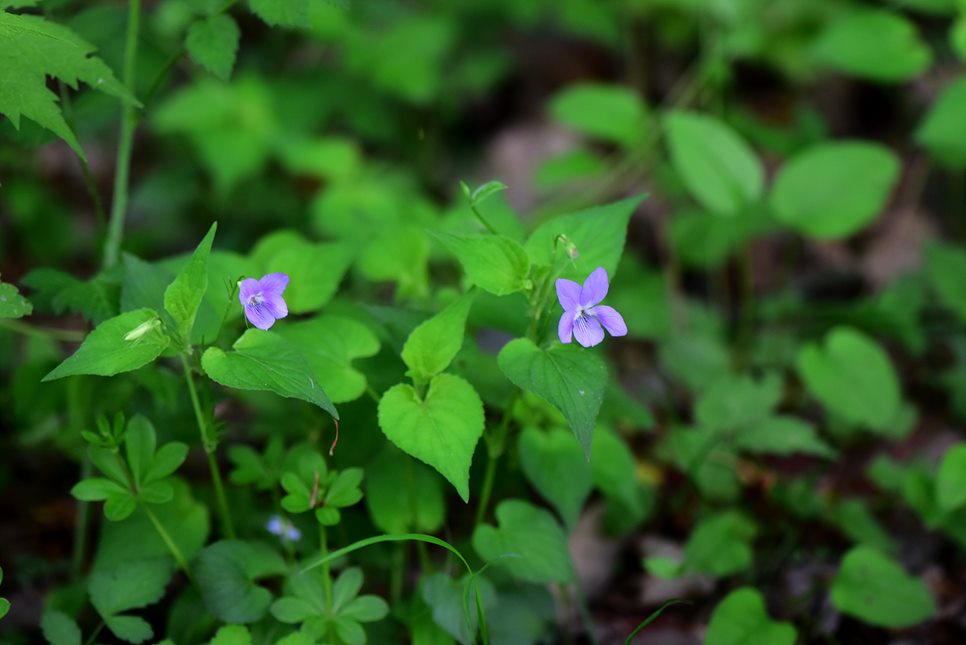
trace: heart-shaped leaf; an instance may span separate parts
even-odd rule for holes
[[[568,526],[572,528],[575,524],[583,504],[593,488],[593,477],[591,469],[579,444],[567,430],[554,430],[543,432],[534,428],[527,428],[521,433],[518,443],[519,458],[524,473],[539,493],[555,507]]]
[[[742,587],[730,593],[716,608],[711,618],[705,640],[705,645],[758,645],[766,643],[770,645],[794,645],[797,635],[796,629],[790,624],[771,620],[767,614],[761,593],[751,587]]]
[[[264,617],[273,599],[269,590],[255,584],[255,580],[264,577],[283,574],[287,568],[284,561],[275,551],[261,544],[229,540],[209,544],[198,556],[195,566],[195,572],[206,606],[211,613],[224,622],[235,623],[253,623]]]
[[[443,373],[433,378],[423,399],[409,384],[398,384],[383,394],[378,407],[379,424],[386,436],[402,450],[433,467],[451,482],[465,502],[469,499],[469,469],[476,445],[484,429],[483,404],[473,387],[459,376]]]

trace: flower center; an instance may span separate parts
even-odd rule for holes
[[[248,302],[250,306],[256,307],[266,301],[265,300],[261,292],[254,294],[250,297]]]
[[[593,309],[595,307],[591,306],[584,307],[586,306],[579,305],[576,310],[574,316],[575,320],[580,319],[585,319],[594,316]]]

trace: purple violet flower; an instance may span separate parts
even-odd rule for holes
[[[288,308],[282,296],[289,282],[289,276],[284,273],[270,273],[257,280],[253,278],[247,278],[239,283],[239,298],[243,306],[247,319],[256,327],[263,330],[271,328],[277,319],[285,318],[288,314]]]
[[[556,290],[559,302],[565,310],[559,321],[558,334],[561,343],[571,343],[573,336],[583,347],[592,347],[603,341],[605,328],[613,337],[627,335],[627,327],[621,315],[612,307],[599,305],[608,292],[609,284],[607,273],[603,267],[599,267],[590,274],[582,286],[572,280],[560,279],[556,280]]]
[[[301,532],[288,520],[274,514],[269,520],[265,527],[267,531],[279,537],[284,541],[295,542],[300,540],[301,536]]]

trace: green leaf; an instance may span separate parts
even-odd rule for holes
[[[311,369],[297,348],[289,344],[276,333],[249,328],[233,345],[233,351],[227,353],[219,348],[211,347],[202,355],[202,366],[206,374],[213,380],[225,386],[245,390],[271,391],[283,397],[300,399],[316,405],[338,419],[338,412],[315,378]]]
[[[569,86],[554,96],[549,105],[550,114],[557,121],[580,133],[631,148],[641,145],[649,122],[649,117],[646,106],[636,92],[629,88],[615,85],[583,83]]]
[[[118,496],[131,496],[130,491],[114,481],[102,478],[86,478],[77,483],[71,490],[71,495],[77,499],[83,501],[101,501]]]
[[[863,499],[852,499],[842,500],[829,509],[828,514],[829,519],[846,535],[857,543],[866,545],[877,549],[883,552],[894,552],[897,548],[896,542],[892,537],[879,523],[869,509],[867,504]]]
[[[498,354],[499,366],[510,381],[519,387],[539,395],[563,414],[578,440],[585,453],[589,458],[593,431],[609,378],[605,363],[593,352],[569,345],[557,344],[546,350],[541,349],[528,339],[522,338],[511,341]]]
[[[224,540],[205,547],[196,560],[194,570],[207,609],[216,617],[224,622],[245,624],[257,622],[265,616],[272,601],[272,594],[266,589],[254,583],[257,579],[284,574],[287,568],[280,555],[267,546],[259,543],[230,540]]]
[[[505,569],[516,578],[522,581],[540,584],[555,582],[565,583],[573,580],[575,575],[568,550],[566,536],[563,530],[550,513],[521,500],[506,500],[498,505],[495,512],[499,528],[486,524],[478,525],[473,534],[473,547],[483,559]]]
[[[419,583],[420,596],[431,609],[434,622],[463,645],[473,645],[478,627],[478,614],[469,599],[475,597],[475,591],[471,585],[478,588],[485,612],[495,604],[497,595],[492,583],[481,575],[472,576],[468,574],[457,580],[444,573],[433,573],[422,578]]]
[[[961,321],[966,321],[966,282],[961,277],[966,274],[966,251],[962,247],[949,244],[934,243],[928,246],[926,253],[926,270],[932,287],[941,303],[957,315]]]
[[[728,125],[712,117],[688,111],[672,111],[665,118],[665,127],[673,165],[690,193],[701,205],[715,213],[727,216],[737,215],[761,199],[764,187],[764,171],[760,161],[747,143]]]
[[[14,285],[7,283],[0,283],[0,319],[5,318],[21,318],[30,315],[33,310],[33,306],[26,298],[19,294],[18,290]]]
[[[744,587],[734,590],[714,609],[705,639],[705,645],[760,645],[766,643],[770,645],[794,645],[797,637],[796,629],[789,623],[773,621],[768,616],[762,595],[755,589],[748,587]]]
[[[142,478],[142,483],[146,485],[167,477],[175,472],[181,465],[187,457],[189,449],[186,444],[178,442],[171,442],[161,447],[154,455]]]
[[[462,347],[467,315],[475,297],[475,292],[471,291],[450,304],[441,311],[421,324],[412,331],[403,347],[401,355],[416,381],[424,381],[446,369]]]
[[[294,238],[268,259],[264,265],[265,272],[284,272],[291,278],[284,297],[291,313],[299,314],[317,311],[327,304],[335,294],[352,258],[351,251],[346,244],[334,242],[315,244]]]
[[[850,550],[843,559],[839,570],[832,582],[830,594],[833,605],[840,611],[873,625],[891,628],[909,627],[925,621],[935,614],[936,606],[927,588],[920,580],[909,575],[891,558],[868,546],[858,546]]]
[[[191,333],[197,313],[208,287],[208,275],[207,264],[217,227],[215,222],[200,243],[191,257],[171,284],[166,289],[164,295],[164,308],[174,319],[178,326],[178,330],[185,343],[190,343]]]
[[[252,645],[252,638],[248,628],[242,625],[228,625],[221,627],[210,642],[209,645]]]
[[[380,345],[378,338],[367,326],[353,319],[336,316],[324,315],[308,321],[280,326],[276,333],[299,351],[320,385],[334,403],[349,402],[365,394],[367,383],[365,375],[352,366],[353,359],[375,356],[378,352]]]
[[[829,458],[834,457],[835,451],[818,436],[813,425],[797,417],[777,415],[767,417],[739,430],[735,438],[735,446],[745,452],[759,454],[789,455],[798,453],[809,454]]]
[[[777,218],[803,234],[820,239],[836,239],[846,237],[860,230],[883,210],[898,179],[901,165],[895,154],[880,144],[854,141],[839,141],[819,144],[796,155],[782,167],[776,178],[770,198],[770,204]]]
[[[142,478],[153,459],[156,448],[156,434],[153,426],[149,420],[141,415],[136,415],[128,423],[125,439],[127,459],[133,480],[137,484],[142,483]]]
[[[885,83],[900,82],[914,78],[926,70],[932,62],[932,54],[926,44],[922,42],[913,23],[896,12],[868,9],[854,11],[847,15],[828,21],[826,29],[819,35],[812,47],[812,53],[816,61],[832,69],[862,78]]]
[[[948,85],[935,102],[915,133],[915,140],[928,149],[932,156],[948,167],[960,170],[966,168],[966,119],[962,118],[966,111],[966,78],[961,78]],[[966,20],[961,20],[964,33],[966,33]]]
[[[640,486],[637,474],[637,464],[633,453],[621,437],[611,430],[601,427],[594,434],[592,445],[592,471],[594,484],[609,498],[620,502],[622,514],[629,514],[638,519],[643,517],[645,511],[640,493]]]
[[[767,374],[763,379],[756,380],[749,376],[733,377],[725,377],[717,380],[699,396],[694,409],[695,419],[702,427],[718,431],[742,429],[766,417],[778,404],[783,393],[784,385],[781,378],[774,374]]]
[[[423,399],[409,384],[398,384],[383,394],[378,406],[379,425],[388,439],[404,451],[436,469],[456,488],[464,502],[469,498],[469,469],[475,448],[484,428],[483,404],[473,387],[461,377],[443,373],[433,378]]]
[[[530,288],[530,259],[522,246],[511,238],[501,235],[484,234],[474,235],[461,235],[436,231],[430,231],[460,262],[470,281],[487,291],[496,295],[505,295]]]
[[[0,619],[6,616],[9,611],[11,605],[9,601],[5,598],[0,597]]]
[[[591,469],[579,444],[570,433],[564,430],[554,430],[544,432],[528,426],[521,434],[517,444],[521,467],[527,478],[540,494],[551,503],[571,530],[575,525],[582,507],[593,487],[593,477]]]
[[[61,314],[65,312],[78,313],[94,325],[99,324],[117,313],[115,285],[105,272],[100,273],[89,280],[82,281],[68,274],[52,269],[39,268],[29,272],[22,280],[22,284],[33,289],[32,300],[40,306],[43,301],[56,313]]]
[[[108,376],[137,369],[154,361],[169,345],[170,339],[162,330],[160,318],[155,311],[148,309],[140,309],[121,314],[98,325],[87,337],[76,352],[44,377],[43,382],[70,376],[85,374]]]
[[[402,453],[391,444],[387,444],[385,449],[367,468],[365,501],[374,524],[382,531],[389,534],[401,534],[415,531],[433,534],[442,527],[446,514],[446,509],[441,480],[433,471]]]
[[[44,638],[52,645],[81,645],[82,639],[82,633],[75,620],[59,610],[49,609],[44,612],[40,622]]]
[[[47,76],[57,78],[76,90],[80,80],[89,86],[129,102],[136,102],[100,58],[91,55],[96,48],[78,36],[67,27],[34,15],[14,14],[0,10],[0,110],[18,130],[22,115],[56,134],[67,142],[80,158],[85,159],[82,148],[65,120],[57,103],[57,95],[47,87]]]
[[[240,38],[240,31],[234,19],[224,14],[216,14],[194,22],[189,28],[185,43],[188,53],[193,60],[220,78],[227,81],[230,77],[234,66]]]
[[[477,206],[481,204],[491,196],[507,189],[508,187],[500,181],[492,180],[479,186],[471,192],[469,188],[464,182],[460,182],[461,187],[465,195],[472,205]]]
[[[249,0],[250,9],[270,26],[309,27],[309,0]]]
[[[797,370],[809,391],[831,412],[841,417],[848,423],[866,427],[882,432],[889,432],[901,410],[901,396],[898,379],[885,351],[871,339],[851,328],[839,327],[829,332],[823,345],[809,344],[800,350],[797,361]]]
[[[753,561],[752,541],[758,530],[753,521],[738,511],[726,511],[711,516],[701,521],[694,529],[685,548],[685,564],[686,570],[706,573],[719,577],[729,576],[745,570],[750,567]]]
[[[960,442],[952,447],[946,452],[938,472],[936,484],[936,496],[939,506],[943,511],[948,513],[966,504],[966,443]]]
[[[557,250],[559,236],[564,235],[576,248],[578,255],[563,273],[562,277],[583,282],[592,271],[602,266],[613,281],[623,250],[629,218],[644,197],[629,198],[613,203],[559,216],[545,222],[535,229],[526,242],[525,248],[532,262],[537,265],[548,266],[552,264]]]
[[[153,633],[149,625],[140,618],[120,615],[124,612],[145,607],[159,601],[164,595],[165,589],[172,576],[172,571],[168,559],[158,559],[127,561],[109,569],[97,569],[89,578],[88,587],[92,603],[111,631],[119,638],[135,643],[139,643],[152,637]]]

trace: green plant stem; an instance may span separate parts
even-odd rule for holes
[[[141,508],[143,509],[177,563],[189,579],[193,578],[187,561],[180,549],[162,524],[159,519],[147,504],[141,503]]]
[[[323,575],[323,590],[326,606],[331,615],[334,615],[332,603],[333,599],[332,594],[332,584],[330,568],[328,557],[328,545],[326,527],[319,523],[319,531],[320,549],[322,561]]]
[[[76,581],[80,579],[86,550],[88,528],[90,512],[90,503],[78,500],[76,506],[76,523],[74,531],[74,540],[71,567],[71,578]],[[81,457],[81,481],[89,478],[92,474],[92,464],[85,452]],[[68,387],[69,389],[78,379],[70,379]]]
[[[499,234],[496,228],[492,226],[485,216],[481,213],[476,205],[471,203],[470,206],[472,212],[477,219],[481,222],[488,232],[495,235]]]
[[[98,625],[85,642],[85,645],[92,645],[96,640],[98,636],[103,629],[105,625],[104,619],[101,619]]]
[[[82,342],[87,334],[81,331],[64,330],[34,326],[19,320],[13,319],[0,319],[0,327],[26,335],[51,338],[51,339],[69,342]]]
[[[401,601],[402,595],[407,556],[407,545],[401,541],[396,546],[392,571],[390,581],[390,593],[391,605],[395,606]]]
[[[518,387],[511,396],[504,411],[500,424],[497,429],[495,437],[487,437],[488,459],[479,503],[476,516],[476,523],[480,524],[485,517],[492,493],[497,463],[505,450],[509,429],[509,423],[512,416],[512,410],[522,392]]]
[[[207,455],[217,502],[224,532],[228,538],[234,539],[235,535],[233,524],[225,493],[223,482],[216,456],[217,440],[209,435],[190,367],[186,356],[182,352],[179,356],[182,364],[183,370],[196,420],[204,449]]]
[[[128,200],[130,165],[136,119],[135,106],[130,100],[122,103],[121,123],[110,217],[104,251],[103,265],[109,268],[116,264],[119,257]],[[123,80],[126,88],[133,97],[136,67],[140,13],[140,0],[130,0],[124,57]]]

